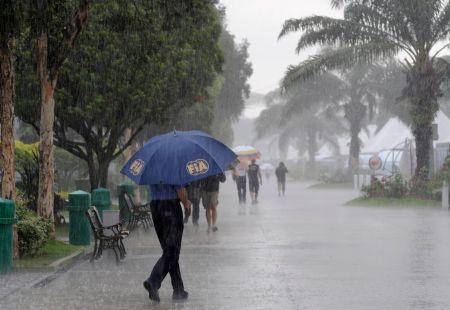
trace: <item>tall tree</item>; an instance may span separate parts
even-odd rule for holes
[[[86,162],[88,166],[91,188],[107,185],[109,164],[130,145],[145,127],[181,128],[177,125],[195,123],[212,118],[210,94],[210,88],[222,64],[222,55],[218,42],[221,29],[219,17],[212,1],[182,1],[170,0],[129,2],[120,0],[109,0],[92,3],[90,10],[90,20],[78,39],[76,47],[69,53],[68,60],[60,71],[56,99],[55,144],[63,148]],[[29,99],[31,91],[23,88],[19,106],[20,118],[38,128],[36,112],[33,108],[33,99]],[[148,139],[152,132],[141,139]]]
[[[15,183],[14,160],[14,140],[13,127],[15,99],[15,79],[14,56],[14,46],[23,26],[24,20],[22,2],[10,0],[3,0],[0,12],[0,100],[1,122],[1,165],[2,169],[1,188],[1,197],[15,200]]]
[[[224,24],[221,36],[220,45],[224,54],[224,58],[223,73],[220,78],[222,79],[223,83],[215,103],[213,130],[214,135],[223,142],[231,145],[233,139],[233,135],[231,127],[232,123],[238,120],[244,108],[244,101],[249,97],[250,91],[250,87],[248,80],[253,71],[252,66],[248,59],[249,57],[248,51],[249,43],[245,40],[240,44],[236,44],[234,36],[230,34]]]
[[[24,25],[24,16],[22,2],[13,0],[3,0],[1,3],[0,18],[0,108],[1,114],[0,118],[1,126],[1,156],[0,163],[2,168],[1,189],[1,197],[15,200],[16,196],[15,175],[15,171],[14,160],[15,156],[14,147],[14,110],[16,97],[15,94],[15,77],[14,54],[14,47],[18,36],[19,36]],[[14,225],[13,241],[14,243],[14,258],[18,257],[18,238],[16,225]]]
[[[430,165],[430,150],[432,138],[432,122],[438,109],[437,99],[440,93],[439,87],[443,78],[447,63],[438,57],[443,48],[436,50],[440,42],[448,40],[450,21],[450,1],[446,0],[332,0],[333,5],[344,5],[344,19],[321,16],[314,16],[298,19],[290,19],[286,21],[279,36],[280,38],[292,32],[303,31],[297,46],[297,52],[318,44],[332,45],[338,48],[314,56],[296,66],[291,66],[284,81],[285,87],[323,72],[343,67],[348,68],[356,64],[369,63],[392,57],[402,52],[407,56],[402,62],[405,67],[407,86],[405,93],[408,97],[412,122],[412,131],[416,141],[416,151],[417,163],[416,176],[423,180],[427,179]]]
[[[359,161],[361,146],[360,134],[364,126],[364,120],[368,118],[372,119],[377,102],[375,88],[375,84],[378,82],[374,74],[379,72],[373,70],[373,67],[363,66],[358,66],[346,71],[342,76],[343,84],[342,91],[345,95],[343,104],[344,116],[348,123],[350,131],[349,168],[351,169],[356,168],[356,165]]]
[[[54,98],[59,72],[84,24],[86,23],[89,5],[89,0],[79,0],[78,6],[74,8],[67,1],[61,0],[48,1],[44,0],[32,0],[30,16],[32,34],[35,39],[34,51],[37,73],[40,84],[41,103],[40,122],[39,188],[38,207],[38,214],[46,218],[53,219],[53,198],[54,169],[53,146],[53,131],[55,102]]]

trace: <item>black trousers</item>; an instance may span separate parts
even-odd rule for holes
[[[173,290],[176,292],[184,291],[184,287],[179,266],[179,257],[184,226],[183,221],[183,214],[179,199],[173,200],[157,200],[151,202],[151,207],[152,217],[156,233],[158,237],[163,253],[155,265],[147,281],[151,283],[155,289],[159,289],[168,272],[170,274]]]
[[[259,184],[258,180],[254,181],[256,180],[249,180],[249,191],[255,193],[257,197],[259,190]]]
[[[200,199],[198,198],[193,198],[195,199],[190,199],[190,200],[192,204],[192,221],[194,222],[198,222],[199,218],[199,213]]]
[[[246,201],[246,177],[244,176],[238,176],[236,179],[237,188],[239,201],[240,203],[243,202],[245,203]]]

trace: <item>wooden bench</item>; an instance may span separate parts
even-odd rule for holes
[[[130,195],[126,192],[124,192],[124,200],[130,214],[130,217],[128,221],[128,227],[127,227],[130,231],[137,227],[140,222],[143,226],[146,230],[151,226],[153,226],[153,222],[151,216],[151,210],[149,204],[141,205],[136,205],[133,201]]]
[[[122,229],[122,224],[120,223],[108,226],[104,226],[102,222],[97,209],[92,205],[86,212],[93,234],[94,238],[94,249],[90,259],[91,263],[94,259],[99,259],[101,256],[104,249],[111,249],[114,251],[117,263],[126,256],[126,252],[125,247],[123,243],[123,239],[129,235],[129,231]]]

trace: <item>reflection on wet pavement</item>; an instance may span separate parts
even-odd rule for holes
[[[356,193],[351,190],[306,190],[307,183],[288,183],[286,197],[277,197],[275,180],[267,181],[261,189],[259,205],[238,206],[235,187],[231,179],[222,186],[219,208],[218,233],[207,233],[203,215],[197,228],[190,223],[186,225],[180,261],[185,285],[190,294],[188,302],[172,303],[170,280],[165,281],[160,291],[161,305],[152,305],[141,286],[161,252],[153,231],[140,230],[127,240],[128,256],[123,264],[116,266],[112,254],[107,251],[102,259],[92,264],[84,260],[45,286],[35,288],[25,287],[0,300],[1,309],[226,309],[331,309],[335,310],[390,309],[450,309],[450,295],[447,291],[450,286],[450,216],[448,212],[431,208],[343,207],[342,203],[355,197]]]

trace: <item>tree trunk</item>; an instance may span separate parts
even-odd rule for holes
[[[436,113],[439,109],[437,98],[440,91],[440,80],[427,54],[419,55],[416,66],[408,73],[407,78],[411,106],[410,113],[412,120],[412,131],[416,141],[416,153],[417,165],[415,174],[420,180],[424,181],[429,178],[431,163],[430,150],[431,152],[433,134],[432,133],[432,126]]]
[[[53,144],[54,107],[55,105],[54,98],[54,94],[56,86],[57,76],[50,78],[48,67],[48,38],[46,34],[42,33],[37,40],[36,45],[36,56],[37,70],[40,82],[41,90],[41,108],[40,131],[40,139],[39,178],[39,183],[38,204],[37,209],[39,215],[45,218],[53,220],[54,195],[53,193],[54,171]],[[54,223],[51,229],[53,237],[54,235]]]
[[[99,179],[96,162],[94,155],[94,154],[91,149],[87,145],[87,164],[88,168],[91,191],[96,188],[98,187]]]
[[[0,86],[1,84],[0,95],[1,125],[1,164],[2,168],[1,191],[1,196],[11,200],[16,200],[15,176],[14,161],[15,154],[14,145],[14,131],[13,131],[15,95],[15,76],[13,59],[12,54],[7,44],[0,46]],[[13,225],[13,256],[15,259],[19,257],[17,226]]]
[[[88,158],[87,163],[89,172],[89,176],[91,191],[99,187],[107,188],[108,171],[111,160],[106,160],[101,163],[97,163],[97,161],[92,151],[88,151]]]
[[[424,180],[428,179],[430,166],[430,150],[432,146],[432,136],[433,138],[432,128],[431,124],[428,126],[422,126],[413,130],[413,134],[415,138],[416,144],[416,151],[417,165],[415,173],[416,176]]]
[[[350,145],[350,149],[349,154],[350,152],[350,157],[353,161],[354,163],[358,163],[359,159],[360,148],[359,133],[361,129],[359,124],[355,123],[351,123],[350,126],[351,138]]]
[[[55,229],[53,216],[54,208],[54,195],[53,191],[54,175],[53,141],[54,111],[55,106],[54,95],[58,78],[58,73],[67,56],[68,52],[73,46],[74,41],[80,32],[87,19],[89,4],[89,0],[80,0],[78,8],[63,29],[59,29],[65,34],[59,43],[59,50],[57,54],[49,55],[49,39],[48,35],[50,31],[49,25],[51,22],[46,15],[45,11],[49,9],[47,1],[38,1],[31,6],[36,10],[36,18],[43,18],[37,21],[38,36],[35,45],[35,55],[37,72],[41,88],[41,110],[40,133],[39,185],[38,208],[38,214],[46,218],[51,219],[52,223],[51,235],[53,238]]]
[[[14,200],[16,195],[15,190],[14,154],[14,145],[13,122],[14,121],[15,81],[13,62],[12,54],[7,46],[5,47],[0,47],[0,84],[3,88],[0,90],[1,110],[1,162],[2,168],[1,191],[2,197],[7,199]]]
[[[315,154],[316,156],[317,147],[316,134],[312,131],[307,133],[308,137],[308,157],[309,161],[308,168],[308,173],[310,177],[315,177]]]
[[[46,80],[41,85],[41,109],[40,132],[40,140],[39,177],[38,214],[44,218],[53,219],[53,204],[54,196],[53,192],[54,176],[53,138],[54,110],[55,103],[54,100],[55,82]]]
[[[349,155],[349,171],[353,174],[359,167],[360,142],[359,138],[359,134],[361,130],[361,123],[365,115],[366,111],[365,106],[358,101],[352,101],[345,106],[345,117],[349,123],[350,127],[350,133],[351,137]]]
[[[107,188],[108,172],[110,161],[105,161],[101,163],[99,163],[98,176],[99,174],[99,186],[105,188]]]

